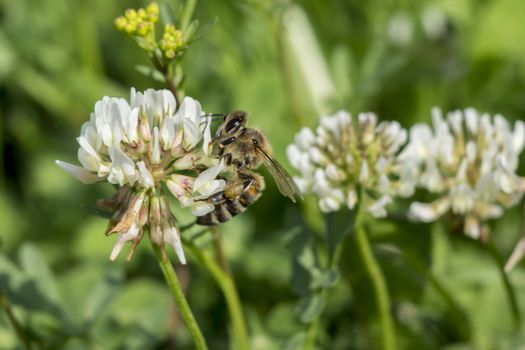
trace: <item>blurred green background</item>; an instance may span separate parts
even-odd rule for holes
[[[144,6],[146,2],[93,0],[2,0],[0,4],[0,287],[8,296],[18,317],[45,349],[191,349],[191,340],[168,294],[150,247],[144,242],[129,264],[122,257],[112,264],[107,260],[115,239],[104,235],[106,220],[91,215],[86,207],[114,192],[110,185],[83,185],[54,165],[55,158],[76,163],[77,137],[82,123],[88,119],[95,102],[104,95],[129,97],[129,88],[163,87],[134,70],[135,65],[149,63],[145,54],[114,28],[114,19],[126,9]],[[205,23],[218,19],[202,39],[192,46],[184,58],[186,94],[199,100],[207,112],[225,112],[241,108],[251,112],[251,125],[262,128],[273,144],[275,155],[289,170],[285,150],[301,126],[315,126],[319,115],[332,113],[342,108],[352,111],[376,111],[381,119],[397,120],[406,127],[430,120],[430,107],[437,105],[446,110],[471,106],[485,112],[501,113],[513,121],[525,116],[525,2],[521,0],[366,1],[348,0],[316,1],[200,0],[193,18]],[[400,349],[525,349],[525,332],[515,332],[496,263],[481,245],[434,226],[384,220],[376,222],[371,233],[375,251],[387,277]],[[312,197],[296,207],[279,193],[270,179],[264,196],[249,211],[221,227],[223,241],[247,316],[253,349],[297,349],[305,319],[300,300],[308,300],[310,273],[303,258],[313,243],[323,240],[323,221]],[[376,349],[375,323],[367,308],[373,302],[358,263],[350,267],[355,277],[350,287],[344,281],[332,288],[322,316],[319,349]],[[192,306],[212,349],[230,349],[228,314],[221,294],[210,275],[190,260],[187,266],[176,266]],[[522,211],[518,208],[508,211],[502,219],[492,223],[492,236],[502,257],[508,256],[522,231]],[[6,316],[0,313],[0,349],[21,348]],[[523,266],[518,266],[510,276],[521,306],[525,311],[525,283]],[[180,221],[185,224],[191,219],[183,213]]]

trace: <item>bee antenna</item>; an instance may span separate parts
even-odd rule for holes
[[[216,118],[220,117],[222,118],[226,117],[227,114],[223,113],[209,113],[201,115],[201,120],[200,125],[205,124],[207,125],[210,121],[212,120],[207,118]]]
[[[226,117],[227,114],[225,113],[208,113],[200,116],[202,117],[200,118],[215,117],[224,117],[222,118]]]

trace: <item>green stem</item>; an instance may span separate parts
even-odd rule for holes
[[[364,201],[364,195],[359,196],[361,202],[359,206],[355,222],[355,236],[357,244],[365,269],[371,280],[377,304],[382,334],[382,348],[385,350],[392,350],[396,349],[395,333],[393,321],[390,312],[390,300],[386,282],[379,265],[374,256],[364,225],[365,208]]]
[[[211,255],[196,247],[194,244],[183,239],[183,242],[188,250],[190,250],[199,263],[209,271],[215,280],[224,295],[231,318],[234,338],[236,339],[237,348],[241,350],[246,350],[250,348],[248,335],[240,301],[234,282],[231,276],[223,269],[219,265]]]
[[[23,326],[19,323],[14,314],[10,303],[6,296],[0,291],[0,304],[2,308],[5,312],[15,331],[18,337],[24,348],[30,350],[31,348],[30,342]]]
[[[231,276],[230,270],[226,259],[223,251],[222,244],[221,236],[216,226],[214,226],[210,229],[212,230],[214,246],[216,255],[216,259],[222,269],[224,273]]]
[[[319,325],[319,317],[312,321],[310,325],[306,334],[306,338],[304,344],[303,350],[311,350],[315,349],[315,344],[317,336]]]
[[[503,259],[500,255],[496,247],[490,239],[487,243],[487,249],[493,259],[496,263],[502,280],[504,285],[505,290],[511,310],[514,322],[515,329],[518,330],[521,325],[521,316],[515,292],[510,281],[509,276],[504,269],[504,263]]]
[[[185,297],[178,279],[171,263],[167,257],[165,257],[160,247],[153,244],[154,250],[165,278],[179,311],[183,318],[190,332],[195,344],[196,350],[206,350],[208,349],[203,335],[197,323],[189,305]]]
[[[177,87],[174,83],[172,73],[172,69],[169,67],[174,63],[170,62],[165,63],[163,59],[162,62],[155,54],[151,57],[151,61],[155,68],[164,76],[166,87],[171,91],[174,96],[176,102],[177,110],[180,106],[180,98]]]

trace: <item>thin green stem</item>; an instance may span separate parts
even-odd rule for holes
[[[515,292],[510,281],[509,276],[504,269],[504,262],[497,249],[493,242],[490,239],[487,243],[487,249],[491,256],[493,258],[497,265],[499,273],[503,282],[505,291],[508,299],[509,306],[510,306],[514,322],[515,329],[518,330],[521,325],[521,316]]]
[[[379,265],[375,258],[364,226],[365,206],[363,201],[364,197],[363,192],[360,198],[361,202],[359,206],[355,222],[355,236],[357,244],[365,269],[371,280],[377,304],[382,334],[382,348],[385,350],[392,350],[396,349],[395,331],[393,321],[390,312],[390,300],[386,282]]]
[[[240,300],[233,279],[217,262],[212,255],[209,254],[198,248],[192,243],[183,239],[183,242],[188,250],[192,253],[199,263],[209,271],[221,290],[225,298],[232,322],[233,333],[238,349],[243,350],[249,349],[249,340]]]
[[[229,266],[224,254],[222,246],[222,241],[220,233],[217,227],[215,226],[211,228],[213,236],[213,239],[216,257],[217,260],[224,273],[231,276],[231,274]]]
[[[174,83],[172,75],[172,71],[170,68],[171,62],[165,63],[160,60],[156,55],[151,56],[151,61],[155,68],[164,76],[166,87],[171,91],[174,96],[176,103],[178,109],[180,105],[180,98],[177,87]]]
[[[198,324],[197,323],[190,307],[185,297],[178,279],[171,263],[165,256],[161,250],[161,248],[153,244],[153,247],[163,273],[179,311],[183,318],[187,326],[194,341],[197,350],[208,350],[206,342]]]
[[[14,314],[10,303],[6,296],[0,291],[0,304],[2,308],[5,312],[15,331],[20,341],[24,348],[30,350],[31,348],[30,342],[23,326],[19,323]]]

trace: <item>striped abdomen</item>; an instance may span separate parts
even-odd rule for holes
[[[224,195],[224,191],[216,194],[208,199],[212,203],[216,203],[213,211],[202,216],[197,217],[197,224],[207,226],[213,226],[228,221],[233,217],[245,211],[248,207],[254,203],[261,197],[264,186],[264,180],[259,176],[254,177],[254,184],[250,185],[241,195],[235,198],[228,198]]]

